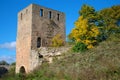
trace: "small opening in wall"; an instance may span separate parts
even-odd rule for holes
[[[28,13],[28,9],[26,9],[26,15]]]
[[[40,9],[40,15],[42,18],[43,14],[43,9]]]
[[[21,19],[22,21],[23,14],[21,12]]]
[[[48,18],[51,19],[51,15],[52,15],[51,11],[49,11]]]
[[[39,52],[39,58],[43,58],[43,54],[42,56]]]
[[[57,19],[59,22],[60,16],[60,14],[57,14]]]
[[[39,36],[37,39],[37,48],[40,48],[41,46],[41,38]]]

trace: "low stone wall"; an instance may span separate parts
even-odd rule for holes
[[[31,70],[32,70],[36,67],[40,65],[44,62],[52,63],[53,62],[53,58],[55,57],[59,59],[60,59],[60,58],[62,54],[62,53],[66,53],[70,48],[71,47],[62,47],[58,48],[48,47],[40,47],[42,48],[38,48],[37,50],[31,50],[31,61],[30,59],[31,65]]]
[[[0,65],[0,67],[3,67],[7,69],[8,70],[12,67],[9,65]]]
[[[7,65],[0,65],[0,77],[5,74],[7,73],[11,66]]]
[[[61,56],[63,52],[64,53],[67,52],[69,49],[69,47],[65,47],[55,48],[51,47],[53,48],[49,47],[47,48],[45,47],[41,48],[39,48],[38,51],[39,55],[42,55],[44,59],[45,60],[49,62],[50,63],[52,63],[52,58],[54,57]]]

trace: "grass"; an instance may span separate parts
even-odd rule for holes
[[[50,64],[46,63],[45,63],[41,66],[40,66],[33,71],[32,73],[28,74],[23,77],[22,77],[19,75],[14,75],[14,69],[12,70],[7,74],[3,76],[0,80],[119,80],[120,78],[120,43],[120,34],[116,34],[118,35],[111,35],[111,37],[107,40],[105,41],[100,43],[99,45],[92,49],[85,51],[87,52],[79,53],[74,53],[70,51],[67,52],[62,55],[63,57],[59,60],[56,58],[54,58],[54,62]]]

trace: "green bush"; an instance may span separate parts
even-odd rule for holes
[[[87,50],[87,45],[83,44],[85,43],[78,42],[78,44],[77,42],[73,48],[72,47],[73,52],[83,52]]]

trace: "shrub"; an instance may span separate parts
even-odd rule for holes
[[[55,35],[52,39],[52,45],[50,46],[55,47],[59,47],[64,45],[64,41],[61,35],[62,34],[59,34]]]
[[[85,52],[83,51],[87,50],[87,46],[83,43],[79,42],[75,44],[75,46],[71,49],[75,52]]]

